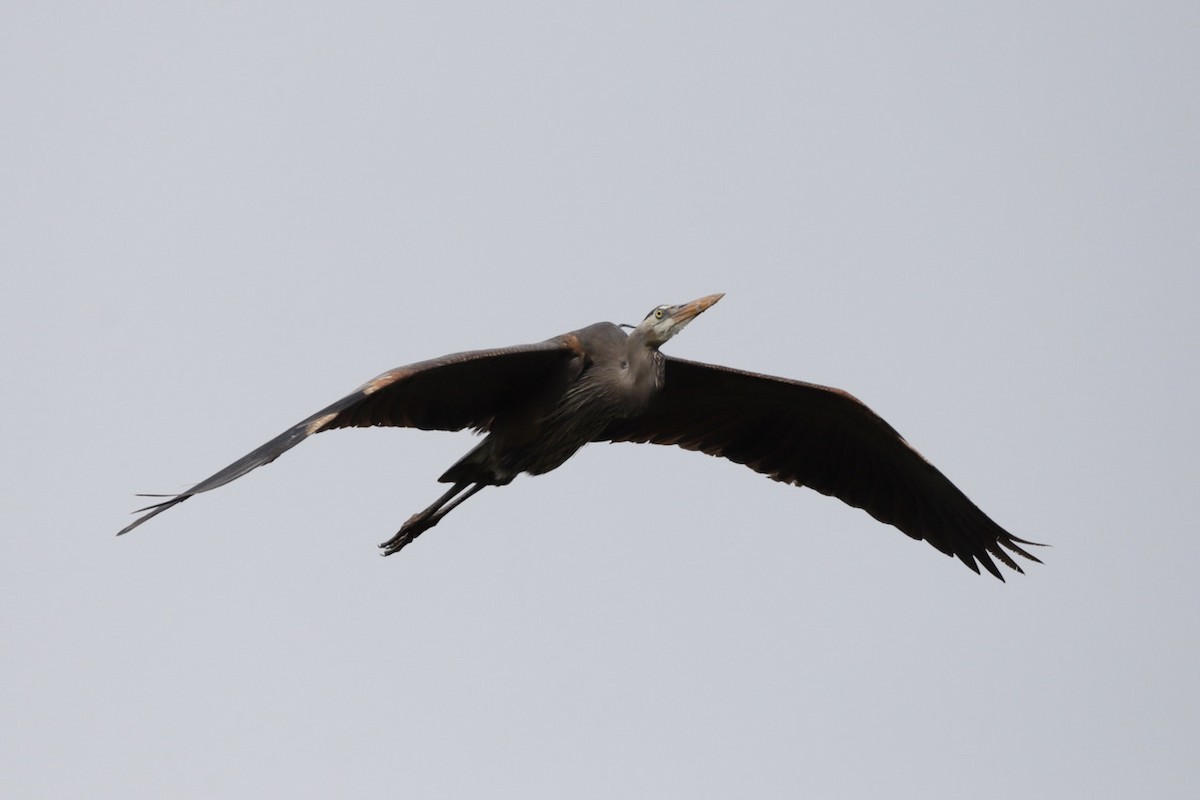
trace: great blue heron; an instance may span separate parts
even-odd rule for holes
[[[1003,581],[992,556],[1017,572],[1023,572],[1004,548],[1035,562],[1040,561],[1019,546],[1037,544],[1013,536],[993,521],[883,420],[850,394],[833,388],[664,356],[660,347],[724,295],[716,293],[682,305],[655,307],[638,326],[599,323],[534,344],[453,354],[387,371],[186,491],[133,513],[147,512],[117,534],[123,534],[191,496],[222,486],[273,460],[313,434],[334,428],[388,426],[457,431],[468,427],[488,435],[438,479],[453,486],[427,508],[410,517],[393,537],[379,545],[387,556],[400,550],[485,486],[506,486],[520,473],[543,474],[560,466],[585,444],[595,441],[624,441],[674,445],[726,458],[775,479],[836,497],[962,561],[978,574],[977,562]]]

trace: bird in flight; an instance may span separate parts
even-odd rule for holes
[[[602,322],[534,344],[452,354],[386,371],[184,492],[174,495],[142,495],[168,498],[133,513],[145,513],[117,534],[124,534],[194,495],[220,487],[275,459],[313,434],[338,428],[382,426],[454,431],[469,428],[487,435],[438,479],[451,487],[427,508],[411,516],[393,537],[379,545],[385,556],[399,551],[484,487],[508,485],[520,473],[542,474],[559,467],[588,442],[635,442],[677,446],[729,459],[776,480],[833,496],[961,561],[978,574],[980,565],[1004,581],[994,559],[1018,572],[1024,572],[1009,553],[1040,562],[1020,545],[1038,545],[1014,536],[998,525],[888,424],[856,398],[839,389],[666,356],[659,348],[724,295],[715,293],[686,304],[657,306],[636,326]]]

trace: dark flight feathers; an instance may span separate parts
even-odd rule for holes
[[[321,410],[186,491],[133,513],[148,512],[116,534],[120,536],[194,495],[222,486],[272,461],[313,434],[324,430],[349,427],[411,427],[426,430],[458,431],[467,428],[486,431],[495,412],[521,400],[528,388],[554,372],[554,366],[577,354],[567,337],[559,337],[539,343],[496,349],[456,353],[390,370],[363,384],[352,393]]]
[[[1039,561],[1018,545],[1035,544],[1015,537],[996,524],[894,430],[889,424],[848,393],[828,387],[675,358],[666,357],[665,387],[646,414],[611,424],[600,440],[643,442],[676,446],[723,457],[780,481],[811,488],[865,510],[881,522],[889,523],[913,538],[925,540],[944,553],[957,557],[977,573],[976,561],[1004,580],[991,555],[1018,572],[1023,571],[1003,548],[1035,561]]]

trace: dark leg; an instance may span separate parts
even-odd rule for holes
[[[391,555],[399,551],[426,530],[433,527],[448,513],[464,501],[482,489],[486,484],[463,481],[456,484],[427,508],[411,516],[394,536],[378,546],[383,550],[382,556]]]

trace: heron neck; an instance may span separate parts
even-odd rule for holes
[[[636,329],[628,336],[625,358],[626,383],[636,394],[650,396],[662,386],[663,358],[656,346],[649,343],[645,331]]]

